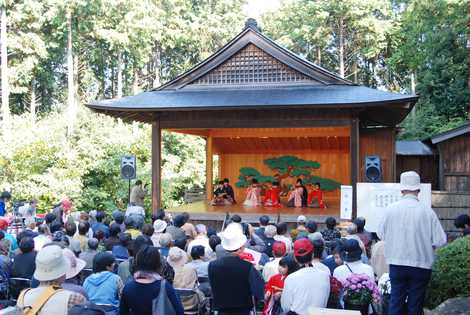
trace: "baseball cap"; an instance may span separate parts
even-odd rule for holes
[[[299,239],[294,242],[294,255],[297,256],[304,256],[310,254],[314,249],[313,245],[310,240],[303,238],[304,239]]]
[[[299,215],[297,218],[297,223],[305,223],[307,219],[306,218],[304,215]]]
[[[286,246],[284,242],[277,241],[273,243],[272,247],[272,251],[274,255],[279,256],[283,256],[285,255],[287,250]]]

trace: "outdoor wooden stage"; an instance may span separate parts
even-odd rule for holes
[[[328,208],[324,209],[314,208],[290,208],[283,206],[278,208],[274,207],[246,207],[240,203],[229,206],[212,206],[206,201],[199,201],[168,209],[166,210],[173,214],[185,212],[189,213],[192,221],[223,221],[228,213],[231,215],[237,214],[241,216],[244,222],[256,223],[261,215],[270,215],[272,222],[276,222],[279,216],[282,222],[296,222],[297,217],[302,214],[309,218],[313,219],[319,223],[323,223],[327,217],[332,216],[339,220],[340,210],[339,201],[332,201],[328,202]]]

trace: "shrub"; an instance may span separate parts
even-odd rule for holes
[[[427,292],[427,296],[426,303],[428,307],[433,308],[450,298],[466,296],[470,296],[470,235],[459,239],[438,250],[436,260],[433,267],[433,271],[430,283]]]

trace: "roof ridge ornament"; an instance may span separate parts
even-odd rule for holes
[[[256,20],[257,19],[252,18],[248,18],[245,23],[245,28],[249,28],[254,30],[258,32],[261,32],[260,27],[259,29],[258,24]]]

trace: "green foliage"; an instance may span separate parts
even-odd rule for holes
[[[434,262],[432,276],[427,291],[426,303],[430,308],[434,308],[446,300],[455,297],[470,297],[470,235],[456,240],[437,251],[436,261]]]
[[[244,167],[240,169],[239,181],[236,184],[237,187],[249,187],[251,179],[256,179],[261,183],[271,182],[279,178],[281,179],[291,177],[302,177],[305,184],[309,184],[320,183],[323,190],[335,190],[339,188],[341,184],[333,180],[324,178],[318,176],[312,175],[312,171],[320,168],[320,164],[316,161],[305,160],[294,156],[283,156],[274,158],[267,159],[263,162],[270,168],[277,173],[273,176],[263,176],[257,169],[250,167]]]

